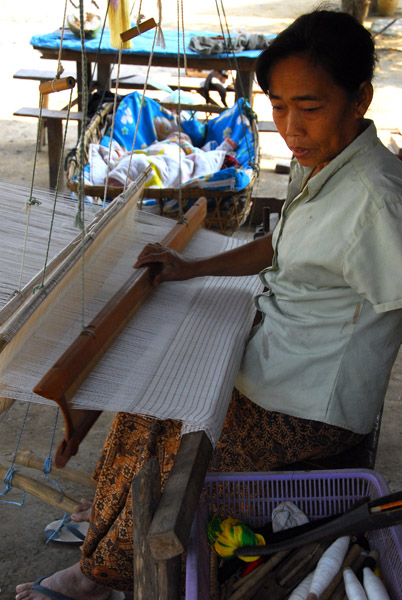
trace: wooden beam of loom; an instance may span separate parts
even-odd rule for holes
[[[12,480],[12,485],[17,488],[22,490],[30,494],[51,505],[61,509],[67,512],[72,513],[79,502],[64,494],[58,490],[49,486],[39,482],[34,479],[19,473],[14,473]],[[1,481],[5,477],[9,470],[9,465],[0,464],[0,475]]]
[[[85,329],[81,333],[60,358],[34,388],[34,393],[51,400],[56,401],[62,410],[65,419],[66,435],[59,447],[54,460],[57,467],[64,466],[70,457],[76,454],[80,443],[102,411],[92,411],[81,409],[71,409],[69,403],[77,390],[126,325],[150,295],[153,289],[149,268],[145,268],[139,278],[136,270]],[[206,198],[201,198],[185,213],[183,222],[176,224],[168,235],[160,243],[181,252],[202,224],[206,214]]]
[[[59,469],[52,466],[51,473],[64,479],[92,489],[96,489],[97,485],[91,478],[90,474],[85,473],[73,468],[66,467]],[[32,451],[22,449],[17,451],[14,458],[14,463],[25,467],[37,470],[43,470],[44,460],[33,453]]]

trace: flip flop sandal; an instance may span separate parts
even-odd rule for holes
[[[89,522],[73,522],[70,517],[64,520],[57,520],[50,523],[45,527],[45,536],[53,541],[68,543],[82,543],[85,538],[89,526]]]
[[[44,595],[52,600],[72,600],[71,598],[61,593],[52,590],[46,587],[41,585],[41,582],[50,576],[45,576],[37,579],[32,586],[32,591],[37,591]]]
[[[32,586],[32,590],[40,592],[43,595],[53,600],[74,600],[69,597],[59,592],[54,591],[46,587],[41,585],[41,582],[50,576],[45,576],[37,579]],[[108,600],[124,600],[125,596],[124,592],[113,591],[112,590]]]

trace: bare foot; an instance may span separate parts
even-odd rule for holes
[[[71,520],[78,522],[90,521],[91,513],[92,511],[93,501],[88,499],[81,499],[80,503],[74,507],[74,511],[71,515]]]
[[[107,600],[112,591],[96,584],[83,575],[79,567],[79,562],[73,566],[57,572],[44,580],[39,584],[47,588],[65,595],[73,600]],[[22,584],[17,586],[15,600],[49,600],[49,597],[39,592],[31,589],[35,582]]]

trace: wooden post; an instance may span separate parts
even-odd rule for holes
[[[191,527],[198,503],[207,470],[212,454],[212,445],[205,432],[201,431],[183,435],[175,461],[170,473],[161,499],[151,525],[148,536],[148,541],[153,557],[157,560],[165,560],[181,554],[185,551]]]
[[[158,461],[151,459],[134,479],[132,485],[133,519],[134,571],[134,578],[133,595],[136,600],[177,600],[180,596],[180,576],[181,558],[177,557],[167,561],[155,561],[152,556],[148,545],[147,536],[152,519],[160,498],[160,477]]]
[[[367,16],[369,9],[370,4],[370,0],[342,0],[342,11],[352,15],[361,23],[362,23]]]
[[[235,86],[236,97],[239,98],[244,96],[249,101],[251,106],[253,105],[253,93],[252,95],[253,85],[254,71],[242,71],[238,70],[236,75]]]

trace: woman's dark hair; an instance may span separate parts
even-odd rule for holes
[[[321,66],[327,73],[331,75],[336,84],[348,92],[354,94],[358,89],[363,81],[372,81],[376,59],[374,43],[371,34],[353,17],[346,13],[318,9],[308,14],[303,15],[298,18],[275,38],[266,50],[262,52],[257,61],[256,74],[258,82],[264,93],[268,94],[270,73],[272,68],[278,61],[296,54],[303,54],[312,64]]]

